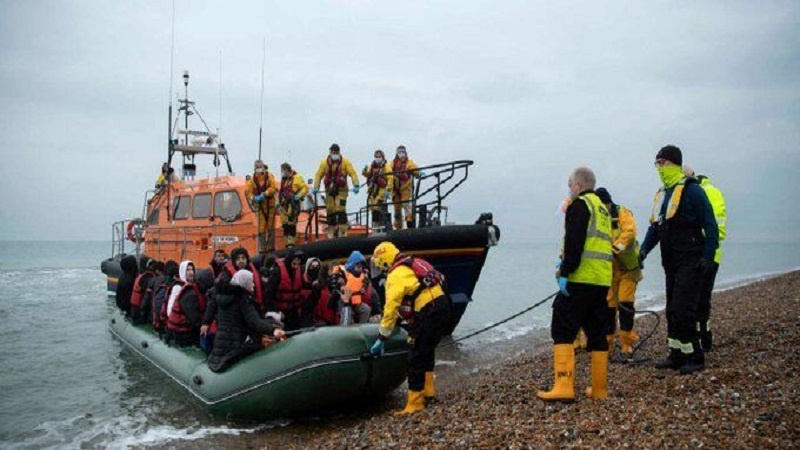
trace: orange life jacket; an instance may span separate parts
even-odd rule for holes
[[[134,287],[133,292],[131,298],[130,304],[132,308],[141,308],[142,298],[146,290],[146,287],[142,287],[142,284],[144,284],[154,277],[156,273],[149,271],[145,271],[137,276],[134,282]]]
[[[357,306],[364,302],[369,303],[371,292],[371,285],[364,271],[363,270],[360,276],[356,276],[348,271],[346,269],[345,265],[339,265],[333,269],[339,271],[346,277],[346,286],[352,293],[350,300],[350,305]]]
[[[188,322],[185,314],[180,305],[180,298],[190,289],[194,290],[197,296],[200,315],[202,316],[205,310],[205,299],[198,287],[195,283],[187,283],[180,281],[181,287],[174,302],[171,310],[167,312],[167,330],[176,333],[185,333],[192,330],[192,325]],[[164,304],[168,304],[167,300]]]
[[[277,259],[276,263],[279,269],[280,280],[275,295],[275,303],[279,310],[284,311],[299,308],[302,300],[301,291],[303,286],[302,279],[302,273],[300,268],[294,269],[294,276],[290,277],[284,259]]]

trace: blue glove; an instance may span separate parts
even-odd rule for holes
[[[297,194],[296,194],[292,197],[292,201],[295,202],[299,202],[301,198],[302,197]]]
[[[560,292],[565,296],[569,297],[570,295],[567,291],[567,285],[568,281],[567,277],[558,277],[557,280]]]
[[[418,172],[419,177],[422,178],[420,177],[425,177],[426,175],[424,171],[419,171],[421,172]]]
[[[255,202],[261,202],[263,198],[263,194],[259,194],[253,197],[253,198]]]
[[[354,194],[358,194],[359,192],[360,188],[357,184],[355,187],[354,185],[353,192]]]
[[[563,259],[560,257],[558,257],[555,264],[555,268],[558,269],[560,268],[563,262]]]
[[[376,339],[370,350],[371,355],[375,356],[376,357],[382,356],[384,352],[384,341],[380,340],[381,339]]]
[[[319,190],[316,188],[312,188],[311,193],[314,197],[315,196],[318,194]]]

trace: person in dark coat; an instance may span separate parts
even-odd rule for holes
[[[208,367],[215,372],[222,372],[240,359],[261,349],[262,345],[262,335],[273,337],[281,341],[286,338],[285,332],[279,328],[270,320],[260,319],[257,306],[253,298],[254,283],[252,271],[244,270],[238,270],[231,279],[230,289],[224,293],[218,293],[214,296],[217,307],[217,321],[218,327],[212,350],[208,360]]]
[[[132,255],[127,255],[120,260],[120,265],[123,272],[118,281],[116,293],[116,303],[119,309],[126,315],[130,314],[130,302],[135,280],[138,274],[138,265],[136,257]]]

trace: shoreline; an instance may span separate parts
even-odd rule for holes
[[[402,448],[429,447],[518,448],[574,446],[605,447],[682,447],[789,448],[800,444],[800,387],[795,385],[800,364],[800,325],[800,270],[769,277],[762,277],[746,285],[722,288],[713,294],[712,326],[715,333],[715,350],[707,355],[707,370],[689,376],[654,369],[651,362],[666,356],[666,327],[663,308],[658,311],[662,323],[637,355],[652,360],[642,364],[609,363],[609,400],[593,401],[583,397],[583,388],[589,383],[589,355],[582,351],[576,353],[575,403],[545,403],[535,398],[535,390],[548,387],[552,381],[552,353],[548,330],[538,330],[516,339],[515,352],[505,351],[505,358],[483,367],[480,360],[492,360],[493,356],[478,357],[465,372],[443,365],[436,369],[443,382],[437,384],[437,401],[422,412],[396,419],[390,411],[402,408],[406,397],[404,386],[380,401],[332,416],[300,419],[286,426],[235,436],[218,436],[196,442],[170,442],[171,447],[192,448],[210,445],[239,448],[350,448],[385,447]],[[655,321],[647,314],[637,319],[637,329],[646,333]]]

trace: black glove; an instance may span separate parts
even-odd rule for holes
[[[640,252],[639,256],[638,254],[638,261],[639,267],[640,269],[644,269],[644,261],[646,258],[647,254],[643,252]]]
[[[697,261],[695,267],[700,273],[704,275],[708,273],[711,269],[711,264],[707,259],[703,258],[702,258]]]

